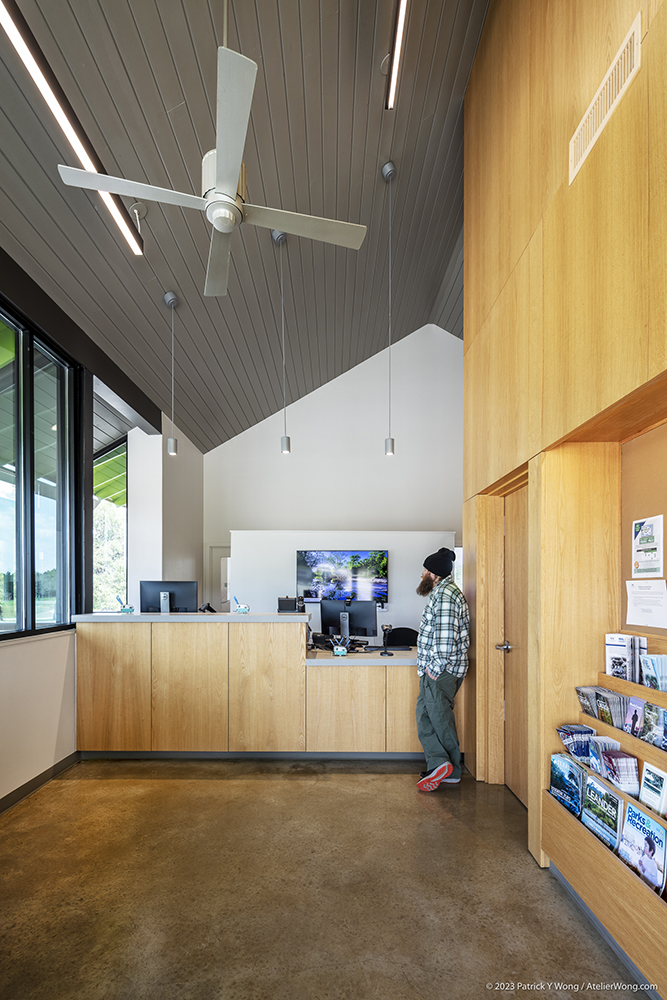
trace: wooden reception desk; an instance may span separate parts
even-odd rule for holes
[[[152,615],[97,614],[74,616],[77,629],[77,746],[83,751],[296,752],[389,753],[420,752],[414,716],[417,693],[416,650],[383,657],[378,652],[341,657],[307,650],[307,614],[196,614]]]

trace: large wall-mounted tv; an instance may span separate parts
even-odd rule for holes
[[[297,552],[297,595],[307,602],[318,602],[323,599],[344,600],[371,600],[385,605],[388,598],[388,552],[384,550],[303,550]]]

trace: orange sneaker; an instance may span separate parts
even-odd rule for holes
[[[424,774],[417,783],[418,789],[422,791],[432,791],[436,790],[439,784],[446,779],[449,778],[453,771],[452,763],[448,761],[439,765],[430,771]]]

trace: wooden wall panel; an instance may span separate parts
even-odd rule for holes
[[[464,545],[464,592],[469,604],[471,623],[470,663],[467,677],[457,697],[457,707],[466,729],[461,745],[465,755],[465,765],[477,779],[495,783],[504,782],[504,653],[495,650],[495,644],[502,639],[504,612],[503,546],[504,498],[492,496],[478,496],[464,503],[463,541]]]
[[[543,444],[544,448],[646,381],[648,360],[648,234],[647,71],[644,65],[607,125],[572,186],[562,187],[544,217],[544,319]]]
[[[147,623],[119,623],[78,623],[77,629],[77,746],[79,750],[102,751],[151,750],[151,625]]]
[[[549,754],[562,749],[555,726],[577,720],[579,712],[576,685],[596,683],[604,634],[619,621],[620,597],[620,445],[612,443],[566,444],[541,456],[539,466],[531,464],[531,472],[539,472],[539,484],[529,485],[529,517],[539,521],[540,538],[530,528],[531,558],[540,567],[539,602],[536,606],[532,589],[532,628],[539,630],[538,660],[530,666],[538,687],[529,693],[529,746],[534,765],[543,771],[537,788],[538,772],[532,771],[532,784],[529,788],[529,848],[538,860],[545,861],[541,853],[541,789],[548,786]],[[535,634],[530,644],[535,654]]]
[[[648,27],[650,0],[607,0],[603,3],[583,3],[579,0],[558,0],[557,4],[539,1],[531,3],[530,18],[531,67],[530,74],[531,107],[530,112],[530,193],[533,218],[542,218],[561,186],[568,186],[568,144],[595,94],[637,14],[642,9],[643,32]]]
[[[229,624],[229,751],[305,751],[305,656],[306,650],[305,625],[301,623],[238,623]]]
[[[416,717],[416,703],[419,692],[419,680],[416,667],[395,666],[388,662],[386,668],[386,696],[387,700],[386,723],[386,751],[391,752],[421,752],[422,748],[417,734]],[[457,728],[461,745],[461,732],[457,719]],[[457,696],[456,708],[459,708]]]
[[[541,444],[543,288],[542,277],[542,228],[540,223],[533,238],[501,292],[480,332],[466,353],[464,367],[464,497],[469,498],[523,464],[539,450]]]
[[[153,722],[152,749],[163,751],[228,751],[228,625],[220,622],[186,623],[153,623],[152,642],[152,690]]]
[[[476,337],[500,292],[524,250],[539,219],[531,219],[529,198],[530,74],[530,0],[497,0],[490,5],[466,95],[464,113],[465,149],[464,238],[464,343],[466,350]]]
[[[663,6],[663,0],[649,0],[648,8],[649,26],[650,27],[654,19],[661,10]]]
[[[649,268],[650,290],[648,379],[667,369],[667,131],[664,126],[667,119],[667,5],[663,5],[654,20],[649,34],[643,45],[642,57],[646,59],[649,79],[649,117],[648,121],[650,198],[649,205]]]
[[[469,664],[466,678],[458,693],[455,703],[455,709],[460,748],[465,756],[465,764],[470,773],[479,778],[479,765],[477,751],[477,721],[478,717],[477,698],[477,666],[476,643],[477,619],[477,497],[463,504],[463,523],[462,528],[463,546],[462,588],[469,607],[470,623],[470,631]]]
[[[308,665],[307,705],[307,738],[306,749],[310,752],[385,752],[385,687],[386,683],[385,664],[349,665],[336,663],[332,665]]]

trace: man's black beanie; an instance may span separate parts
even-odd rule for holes
[[[456,558],[455,552],[451,551],[446,548],[440,548],[437,552],[430,555],[426,558],[423,564],[424,568],[439,577],[444,578],[448,577],[452,571],[452,565]]]

